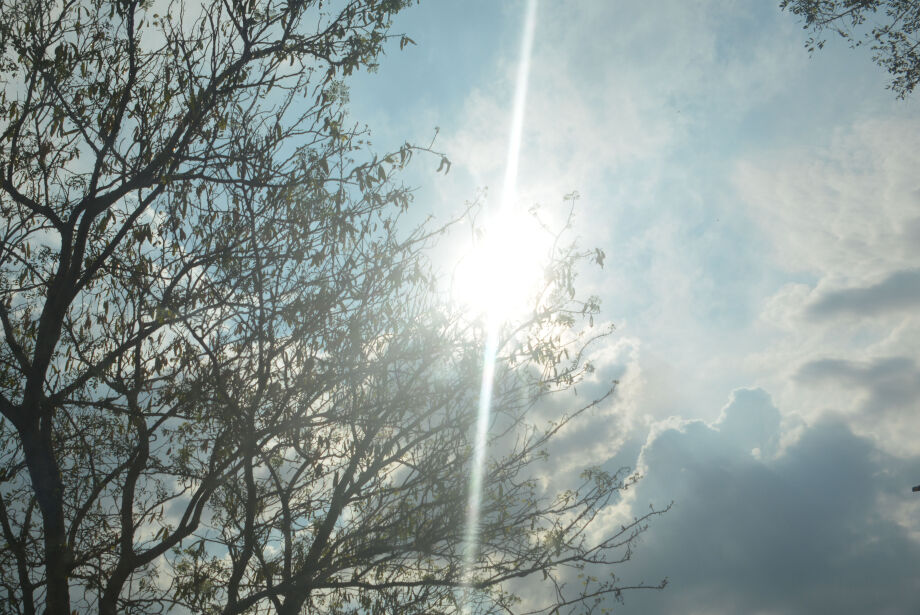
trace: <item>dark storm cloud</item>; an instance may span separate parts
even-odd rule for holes
[[[845,289],[829,292],[819,298],[807,308],[807,314],[814,318],[819,318],[844,314],[863,316],[875,315],[920,307],[920,269],[897,271],[878,283],[867,287]]]
[[[877,413],[893,410],[916,409],[920,400],[920,369],[911,357],[885,357],[865,362],[836,359],[823,359],[807,363],[800,368],[796,376],[798,380],[808,383],[829,383],[853,389],[859,389],[865,392],[865,398],[861,408],[864,412]]]
[[[920,545],[892,518],[891,501],[906,500],[909,505],[920,506],[909,488],[920,478],[920,456],[906,461],[887,456],[868,440],[855,436],[843,422],[824,420],[806,429],[800,439],[775,459],[759,461],[748,452],[755,442],[773,442],[778,435],[779,413],[763,391],[738,391],[715,425],[694,421],[658,433],[646,444],[641,455],[646,475],[638,487],[635,511],[674,500],[674,509],[653,524],[628,567],[618,571],[624,579],[654,581],[667,574],[671,583],[664,592],[633,592],[617,612],[625,614],[705,614],[768,613],[772,615],[920,613]]]

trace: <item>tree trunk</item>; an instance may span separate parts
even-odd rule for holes
[[[20,432],[25,457],[37,502],[42,515],[44,538],[46,582],[45,615],[70,615],[69,586],[68,580],[70,557],[70,551],[66,536],[63,503],[63,483],[59,467],[54,455],[50,435],[50,429],[40,429],[38,420],[29,422]]]

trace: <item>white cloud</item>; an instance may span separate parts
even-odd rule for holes
[[[750,207],[751,214],[771,236],[777,261],[789,270],[813,272],[834,286],[870,284],[897,270],[914,268],[920,257],[920,244],[917,240],[920,217],[920,151],[916,147],[916,135],[920,133],[920,119],[908,117],[864,120],[848,129],[837,131],[824,147],[780,151],[739,162],[736,177],[739,192]]]
[[[838,129],[823,145],[775,151],[739,162],[735,179],[740,194],[772,245],[776,264],[790,271],[804,272],[816,280],[812,283],[790,282],[779,288],[762,309],[761,320],[773,326],[773,344],[749,358],[764,383],[778,392],[782,406],[797,409],[813,420],[823,412],[842,412],[856,431],[873,437],[889,451],[905,456],[916,450],[916,438],[920,431],[920,417],[910,379],[918,377],[915,369],[905,376],[896,367],[920,362],[920,319],[915,308],[919,300],[916,268],[920,258],[917,230],[920,225],[920,153],[915,146],[915,135],[920,133],[920,120],[907,113],[897,117],[859,121],[848,129]]]

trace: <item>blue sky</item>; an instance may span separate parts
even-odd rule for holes
[[[622,382],[617,399],[566,435],[559,452],[562,466],[627,464],[640,469],[646,477],[609,518],[675,500],[674,508],[646,533],[633,562],[617,572],[626,579],[672,580],[666,591],[628,595],[621,613],[917,613],[920,604],[920,495],[909,492],[920,480],[920,110],[916,97],[900,102],[885,87],[887,77],[868,52],[832,39],[824,50],[809,58],[799,23],[771,2],[664,1],[653,3],[543,1],[538,9],[518,185],[520,199],[554,206],[572,189],[581,193],[576,231],[583,245],[604,248],[608,265],[581,278],[582,290],[602,296],[604,316],[618,331],[597,354],[597,384],[618,376]],[[407,178],[419,186],[417,208],[446,217],[487,185],[496,193],[501,184],[524,3],[430,1],[404,11],[394,26],[419,44],[387,53],[377,73],[361,76],[351,84],[351,115],[371,127],[379,148],[409,140],[426,143],[440,126],[437,144],[454,162],[449,176],[438,175],[422,161]]]

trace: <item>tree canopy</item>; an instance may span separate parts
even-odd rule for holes
[[[804,19],[804,28],[812,30],[815,35],[805,43],[810,51],[822,48],[826,41],[821,35],[826,31],[831,31],[848,40],[855,47],[868,42],[875,53],[874,60],[893,76],[889,86],[901,99],[908,96],[920,82],[920,4],[914,0],[782,0],[781,7]]]
[[[337,3],[285,0],[142,1],[138,0],[0,0],[0,416],[0,613],[158,613],[173,610],[209,613],[422,613],[459,611],[463,586],[479,612],[508,611],[516,601],[512,583],[530,575],[553,588],[545,608],[578,611],[624,589],[608,566],[629,558],[631,545],[655,510],[600,536],[593,520],[636,477],[588,468],[571,490],[549,494],[532,468],[556,433],[598,399],[540,424],[528,410],[576,384],[592,369],[585,351],[598,301],[578,298],[573,285],[578,265],[590,255],[564,240],[556,241],[530,316],[502,328],[495,376],[490,458],[485,472],[478,555],[467,581],[463,577],[464,522],[485,335],[481,323],[445,301],[428,254],[447,224],[411,226],[405,220],[413,195],[397,175],[422,149],[407,143],[393,152],[374,153],[363,130],[347,124],[345,79],[357,70],[374,66],[385,45],[410,45],[411,38],[388,33],[392,16],[408,3],[398,0],[354,0]],[[572,582],[572,572],[588,569],[587,581]]]

